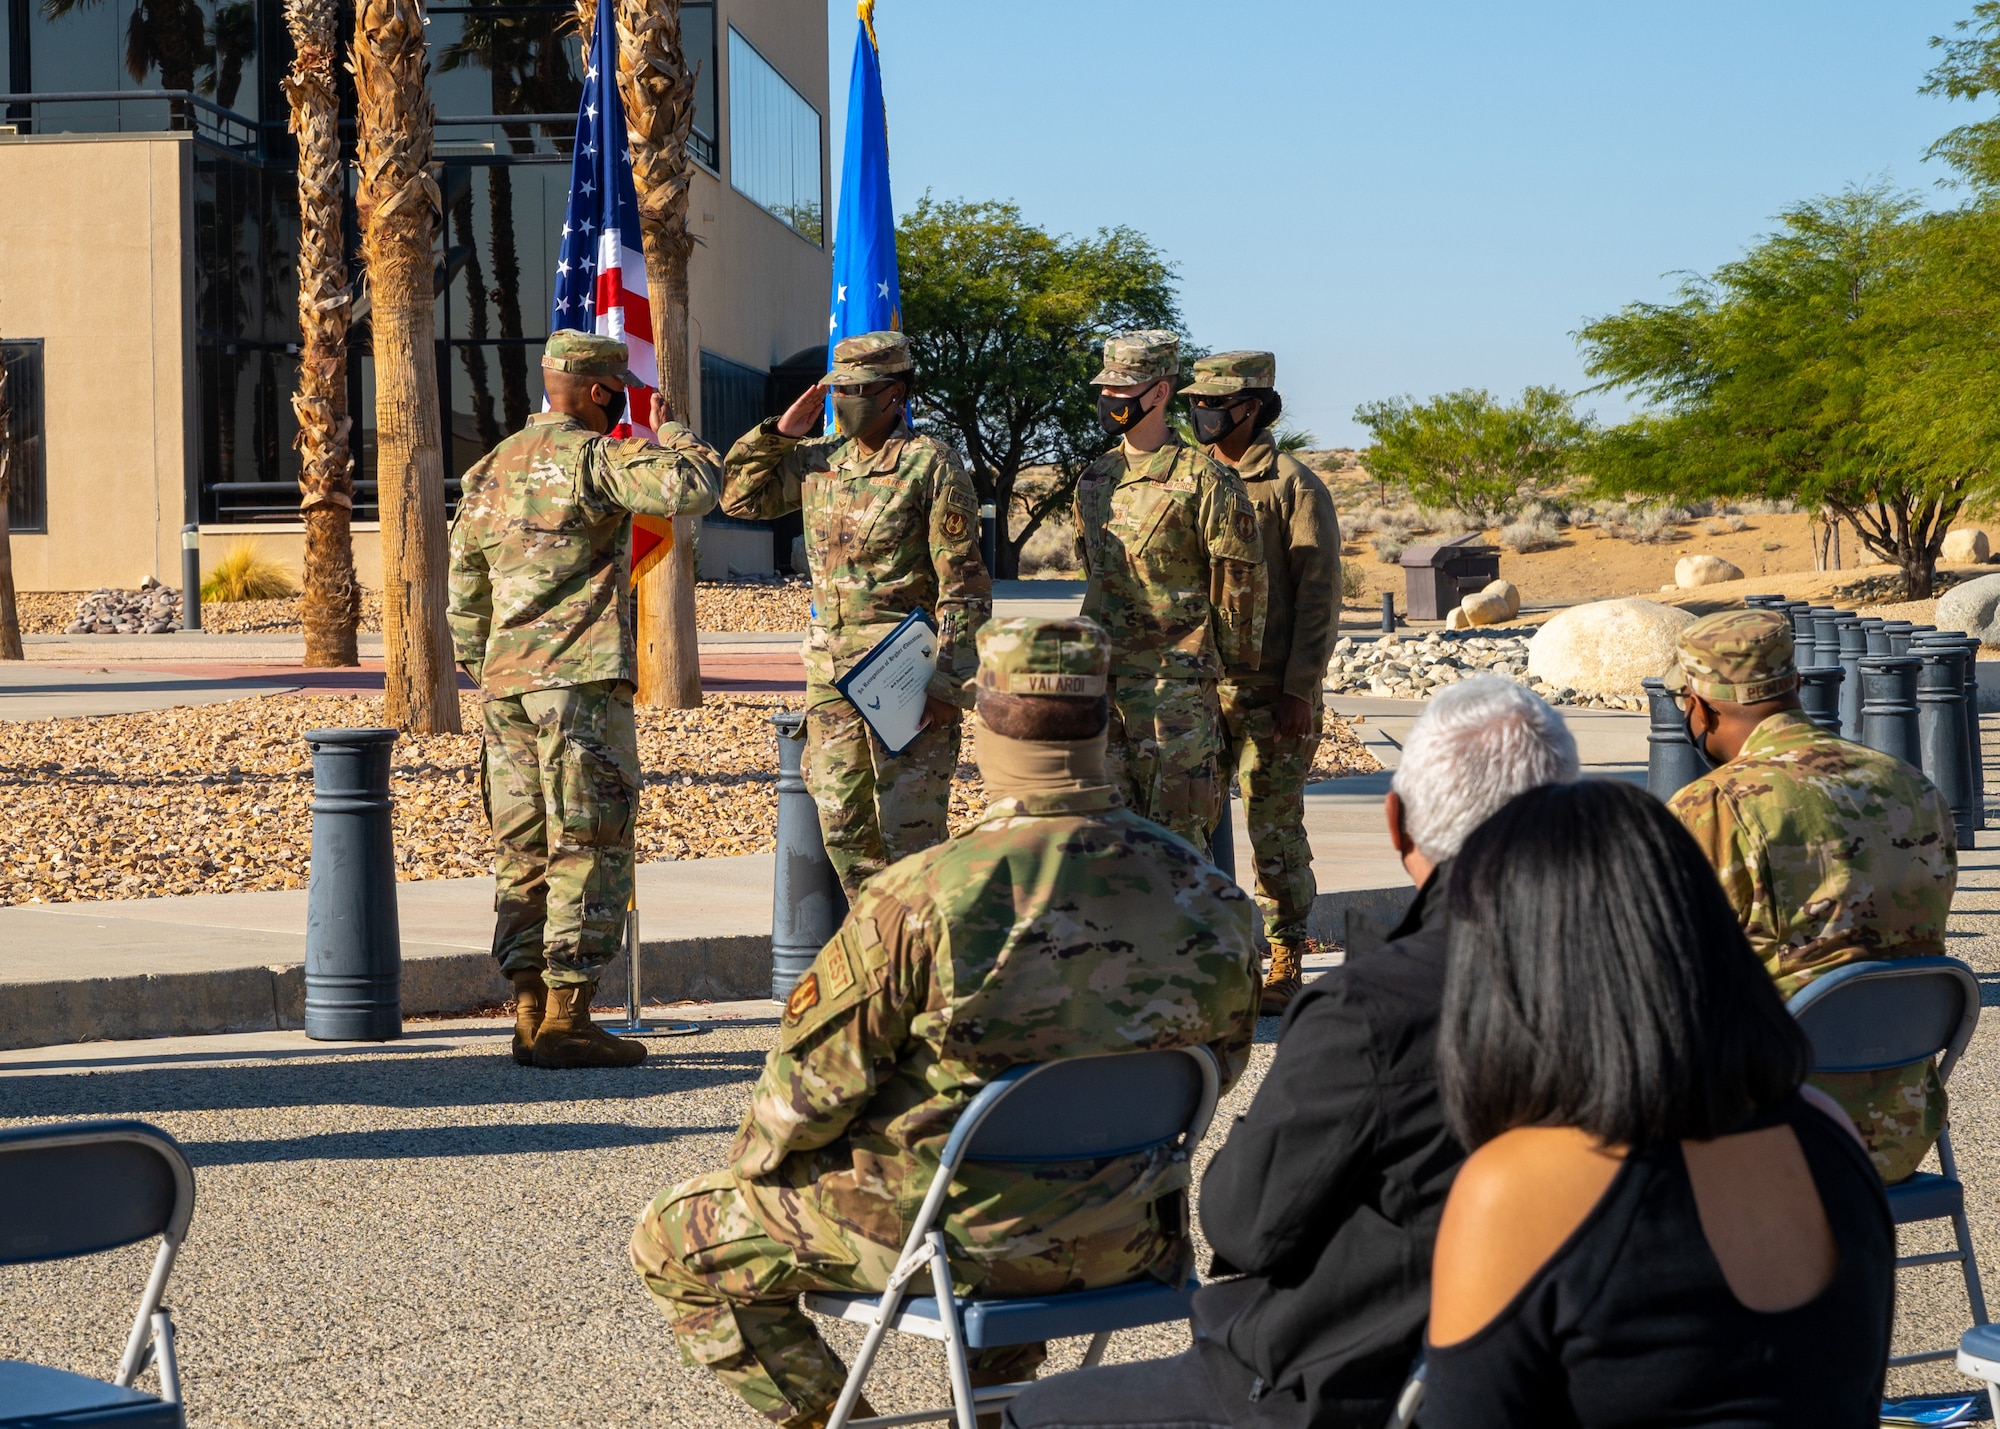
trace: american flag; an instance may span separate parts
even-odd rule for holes
[[[628,346],[630,367],[647,385],[627,389],[627,414],[612,435],[654,437],[649,425],[650,400],[659,380],[627,129],[616,82],[617,34],[611,0],[599,0],[577,121],[570,189],[556,268],[550,330],[575,329],[619,338]],[[638,516],[633,523],[633,578],[665,554],[672,541],[670,521]]]

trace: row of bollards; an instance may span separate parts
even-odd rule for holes
[[[1983,764],[1978,721],[1977,640],[1962,632],[1850,613],[1778,596],[1751,595],[1745,604],[1774,611],[1792,620],[1803,711],[1823,729],[1898,758],[1922,770],[1949,803],[1961,849],[1973,847],[1977,831],[1985,826]],[[1648,789],[1663,800],[1708,771],[1710,762],[1690,743],[1686,723],[1671,693],[1657,680],[1646,680],[1650,719],[1648,738]]]

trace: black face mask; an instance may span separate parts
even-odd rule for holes
[[[607,433],[625,419],[628,407],[628,399],[623,387],[616,389],[618,394],[614,404],[608,403],[601,406],[607,418]]]
[[[1706,748],[1706,735],[1697,737],[1692,729],[1690,701],[1690,706],[1681,710],[1681,720],[1688,743],[1711,768],[1716,761]]]
[[[1127,397],[1115,397],[1101,392],[1097,399],[1098,420],[1105,433],[1114,436],[1122,436],[1140,423],[1149,414],[1142,404],[1144,393]]]
[[[1226,439],[1240,427],[1250,414],[1240,410],[1241,404],[1232,404],[1226,407],[1216,408],[1197,405],[1191,407],[1192,428],[1198,442],[1204,445],[1211,445]]]

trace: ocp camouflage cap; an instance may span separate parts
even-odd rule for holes
[[[1695,621],[1684,628],[1677,640],[1678,663],[1662,680],[1675,691],[1685,688],[1706,699],[1749,705],[1790,693],[1800,685],[1794,658],[1794,634],[1791,622],[1775,611],[1753,609],[1720,612]]]
[[[977,689],[1000,694],[1077,697],[1095,697],[1106,693],[1111,650],[1109,636],[1097,622],[1082,617],[1064,618],[1008,617],[990,620],[979,629],[976,642],[979,661]]]
[[[614,380],[627,387],[645,386],[644,380],[629,370],[630,355],[626,344],[614,338],[573,330],[559,330],[548,337],[541,363],[545,369]]]
[[[912,372],[913,368],[904,334],[896,331],[879,331],[848,337],[835,345],[832,369],[820,380],[826,385],[864,385]]]
[[[1139,330],[1112,335],[1104,343],[1103,369],[1089,380],[1094,385],[1125,386],[1177,375],[1179,368],[1178,356],[1180,339],[1175,333],[1163,330]]]
[[[1263,351],[1239,350],[1202,357],[1192,365],[1191,374],[1195,380],[1180,389],[1180,395],[1225,395],[1250,389],[1275,387],[1275,354]]]

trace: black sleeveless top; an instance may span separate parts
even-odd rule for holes
[[[1836,1275],[1816,1298],[1790,1311],[1763,1314],[1736,1300],[1704,1235],[1680,1144],[1631,1151],[1599,1203],[1507,1307],[1475,1335],[1445,1348],[1427,1347],[1426,1395],[1418,1420],[1421,1429],[1464,1429],[1468,1426],[1675,1426],[1679,1429],[1877,1429],[1893,1304],[1894,1233],[1879,1175],[1851,1135],[1797,1096],[1744,1128],[1789,1124],[1803,1150],[1838,1251]]]

